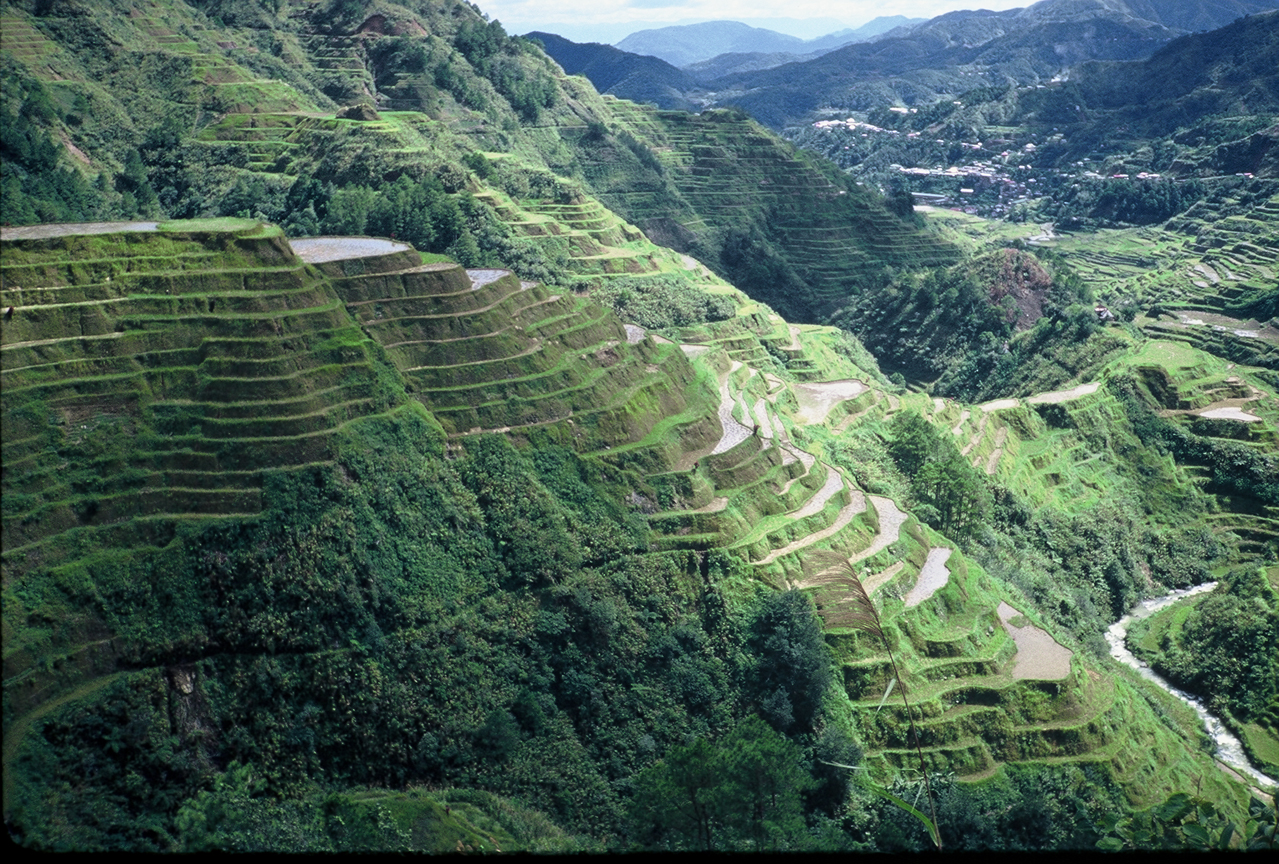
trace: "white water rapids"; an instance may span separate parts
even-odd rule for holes
[[[1217,747],[1216,758],[1234,770],[1249,777],[1263,788],[1273,791],[1279,783],[1256,769],[1249,763],[1241,743],[1218,718],[1208,712],[1196,697],[1172,686],[1131,653],[1126,646],[1127,629],[1132,622],[1146,618],[1163,608],[1188,597],[1208,592],[1216,588],[1217,582],[1210,582],[1187,589],[1177,590],[1169,594],[1139,602],[1131,613],[1109,627],[1106,636],[1111,655],[1124,664],[1134,669],[1142,676],[1188,704],[1198,715]]]

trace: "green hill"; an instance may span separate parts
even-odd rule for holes
[[[156,3],[122,16],[84,2],[3,9],[5,219],[27,223],[0,230],[5,822],[16,842],[30,849],[309,851],[903,850],[929,846],[921,826],[860,778],[913,798],[920,761],[932,773],[946,848],[1091,848],[1108,813],[1137,813],[1190,790],[1242,822],[1250,791],[1207,756],[1192,712],[1108,658],[1100,633],[1139,597],[1274,562],[1276,385],[1263,352],[1228,359],[1141,320],[1095,333],[1113,348],[1069,369],[1029,364],[995,402],[959,402],[892,384],[850,332],[815,322],[888,290],[950,278],[1015,293],[1033,261],[995,248],[963,261],[977,228],[926,230],[841,174],[732,111],[690,116],[605,98],[464,4]],[[890,648],[913,709],[885,700]],[[857,613],[859,595],[874,605],[885,639],[872,641]],[[900,303],[884,319],[909,328],[919,304]],[[704,817],[679,812],[680,794],[702,795]]]

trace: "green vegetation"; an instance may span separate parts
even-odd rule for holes
[[[1231,570],[1216,591],[1192,605],[1173,606],[1164,616],[1147,619],[1133,629],[1134,651],[1160,673],[1185,690],[1200,695],[1218,715],[1232,719],[1231,725],[1242,731],[1250,724],[1257,726],[1253,735],[1241,734],[1241,739],[1252,744],[1253,758],[1272,773],[1279,765],[1272,756],[1279,734],[1279,682],[1273,652],[1267,649],[1279,635],[1279,614],[1276,610],[1276,595],[1259,570]]]
[[[82,7],[4,5],[4,202],[14,221],[149,218],[137,224],[3,229],[3,596],[6,825],[31,849],[351,851],[871,850],[1089,847],[1119,823],[1190,789],[1242,826],[1249,793],[1210,762],[1192,712],[1108,660],[1099,634],[1138,598],[1276,560],[1273,348],[1260,338],[1181,330],[1152,316],[1170,300],[1171,276],[1106,326],[1090,306],[1104,261],[1074,254],[1067,237],[1050,252],[926,231],[900,189],[887,200],[730,110],[688,116],[604,98],[466,4],[160,2],[124,17],[87,0]],[[1227,609],[1181,623],[1198,662],[1167,648],[1181,676],[1215,687],[1260,759],[1274,747],[1262,656],[1244,672],[1230,665],[1229,610],[1267,638],[1266,598],[1249,575]],[[1268,233],[1243,241],[1273,206],[1242,181],[1193,205],[1181,247],[1219,237],[1261,277]],[[1224,277],[1185,302],[1255,310],[1265,305]],[[318,233],[383,235],[307,244],[297,238]],[[1171,223],[1139,238],[1171,250]],[[987,238],[1004,230],[951,220]],[[869,605],[879,634],[858,626]],[[1138,243],[1118,231],[1095,243]]]

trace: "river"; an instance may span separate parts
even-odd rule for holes
[[[1188,704],[1197,714],[1217,747],[1216,758],[1240,774],[1246,775],[1263,788],[1273,792],[1279,783],[1256,769],[1249,763],[1241,743],[1217,717],[1208,712],[1196,697],[1172,686],[1131,653],[1126,646],[1127,629],[1132,622],[1143,619],[1160,610],[1183,599],[1213,590],[1218,583],[1210,582],[1192,588],[1179,590],[1163,596],[1139,602],[1131,613],[1109,627],[1106,636],[1111,655],[1124,664],[1134,669],[1142,676]]]

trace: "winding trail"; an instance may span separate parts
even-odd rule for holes
[[[1055,391],[1034,395],[1026,398],[1026,404],[1058,404],[1076,399],[1097,392],[1101,385],[1099,381],[1079,385],[1068,390]]]

